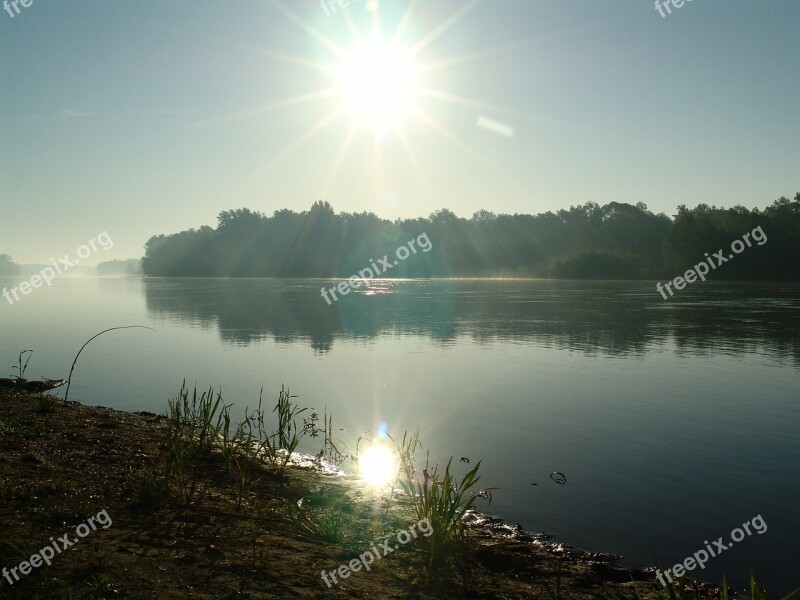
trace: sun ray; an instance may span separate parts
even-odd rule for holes
[[[220,41],[219,43],[226,46],[249,52],[256,55],[277,59],[288,64],[292,64],[327,73],[333,73],[336,69],[335,65],[290,54],[238,42]]]
[[[412,56],[417,54],[421,51],[447,30],[453,25],[465,16],[479,4],[482,0],[471,0],[430,32],[416,44],[411,48],[410,53]]]
[[[381,31],[380,10],[376,9],[371,12],[372,40],[375,41],[380,41],[382,36]]]
[[[434,195],[430,182],[418,160],[404,129],[401,124],[397,123],[396,128],[397,135],[405,154],[411,164],[419,183],[422,188],[427,200],[434,200]]]
[[[332,122],[339,117],[344,110],[345,106],[340,104],[318,120],[292,142],[281,152],[252,175],[247,182],[248,185],[256,181],[281,161],[306,143],[313,137],[322,131]]]
[[[373,199],[376,200],[380,199],[381,195],[381,190],[383,178],[383,152],[382,141],[380,138],[381,132],[377,131],[373,131]]]
[[[265,166],[264,171],[268,170],[287,156],[303,145],[318,133],[327,127],[333,121],[340,116],[344,109],[344,105],[339,105],[321,118],[305,132],[295,140]]]
[[[406,30],[410,24],[413,16],[413,13],[419,3],[420,0],[412,0],[409,4],[403,16],[398,24],[392,37],[392,44],[399,44]]]
[[[474,158],[482,166],[490,170],[493,170],[492,166],[487,162],[486,158],[473,149],[472,147],[460,138],[439,121],[426,113],[421,109],[416,109],[415,113],[418,117],[441,135],[451,143]]]
[[[478,101],[466,97],[437,90],[425,87],[419,87],[417,90],[417,95],[476,109],[490,111],[496,113],[536,122],[540,122],[544,120],[529,113],[511,109],[498,105]]]
[[[351,145],[360,126],[359,120],[356,117],[351,124],[349,129],[341,143],[322,188],[320,198],[325,199],[331,188],[338,174],[339,169]]]
[[[364,39],[353,17],[353,11],[347,11],[344,16],[345,18],[345,22],[350,32],[351,37],[356,46],[360,46],[364,43]]]
[[[330,87],[303,94],[297,95],[264,105],[241,110],[236,112],[227,114],[213,119],[209,119],[195,123],[194,127],[204,127],[218,124],[230,121],[243,119],[286,108],[292,107],[332,97],[338,93],[337,87]]]
[[[329,49],[341,59],[346,58],[347,54],[343,49],[314,27],[304,20],[280,1],[278,0],[268,0],[272,6],[282,13],[307,33]]]
[[[456,56],[429,62],[418,66],[418,71],[421,73],[430,72],[460,64],[477,61],[494,55],[503,53],[529,44],[530,40],[521,40],[493,48],[471,53]]]

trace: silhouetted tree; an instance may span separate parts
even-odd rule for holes
[[[444,208],[424,218],[387,221],[371,213],[336,213],[329,203],[319,200],[301,214],[284,208],[269,216],[243,208],[220,212],[216,230],[206,226],[166,236],[160,234],[147,241],[142,267],[146,275],[168,276],[293,277],[348,277],[386,255],[393,261],[396,248],[425,233],[434,247],[429,253],[416,252],[411,260],[399,261],[383,277],[520,276],[587,278],[671,278],[682,273],[706,257],[761,226],[769,242],[753,246],[713,273],[712,277],[763,279],[800,279],[800,192],[791,200],[782,197],[763,211],[737,206],[728,209],[702,204],[692,209],[680,204],[673,219],[664,214],[653,214],[642,201],[634,205],[612,202],[602,206],[592,201],[552,213],[507,215],[480,210],[467,220]]]

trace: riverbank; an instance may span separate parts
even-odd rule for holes
[[[152,413],[129,413],[0,388],[0,484],[2,543],[0,547],[0,567],[6,567],[13,585],[0,578],[4,598],[319,598],[599,598],[605,590],[613,590],[621,597],[632,597],[631,573],[616,566],[612,556],[582,552],[496,523],[472,528],[467,559],[471,565],[469,579],[462,572],[450,571],[433,583],[425,574],[422,556],[411,543],[373,564],[328,588],[320,574],[347,564],[373,545],[416,522],[410,507],[399,500],[388,501],[351,478],[327,474],[311,468],[290,467],[281,477],[265,470],[256,474],[240,502],[219,461],[209,461],[200,475],[192,501],[187,507],[171,491],[165,479],[166,418]],[[74,543],[28,575],[10,570],[66,534]],[[112,522],[107,528],[79,526],[104,509]],[[652,582],[652,575],[634,571],[634,579]],[[649,583],[639,585],[640,590],[655,588]]]

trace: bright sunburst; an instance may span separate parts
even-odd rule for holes
[[[345,60],[338,73],[340,89],[345,98],[358,113],[365,114],[377,119],[399,116],[403,109],[408,107],[416,91],[416,74],[414,64],[409,52],[393,45],[376,41],[360,48]]]
[[[436,59],[422,60],[421,56],[433,43],[477,6],[482,0],[468,0],[457,10],[427,31],[410,32],[415,12],[422,0],[412,0],[390,33],[382,25],[380,3],[375,0],[368,5],[370,23],[357,24],[354,17],[356,4],[335,14],[350,32],[333,38],[299,15],[282,0],[267,0],[273,7],[300,28],[324,51],[326,58],[322,60],[261,48],[247,48],[262,55],[313,71],[317,78],[328,82],[325,87],[227,115],[222,120],[253,117],[268,112],[324,101],[326,108],[309,114],[309,126],[253,175],[255,180],[341,119],[351,122],[330,163],[328,172],[320,187],[320,197],[325,198],[338,176],[339,170],[358,134],[366,132],[375,139],[371,172],[376,199],[383,190],[383,142],[391,140],[405,155],[421,188],[428,197],[433,197],[425,170],[417,156],[417,140],[412,140],[412,132],[418,136],[421,128],[436,135],[457,150],[470,156],[485,168],[490,168],[484,156],[448,127],[439,115],[428,110],[430,103],[443,103],[473,111],[476,120],[483,115],[504,114],[524,118],[528,115],[432,87],[428,83],[434,73],[454,66],[481,60],[495,53],[506,52],[521,45],[517,41],[504,46]]]

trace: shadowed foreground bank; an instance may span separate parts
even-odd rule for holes
[[[175,494],[164,477],[167,425],[165,417],[148,413],[125,413],[0,387],[0,486],[2,539],[0,565],[10,570],[65,534],[76,543],[13,584],[0,580],[3,598],[320,598],[597,598],[612,590],[621,598],[633,597],[630,579],[651,580],[652,576],[621,570],[607,557],[513,533],[502,538],[483,529],[472,529],[467,554],[470,570],[447,570],[435,582],[426,577],[421,553],[411,543],[375,563],[369,572],[360,571],[328,589],[321,577],[321,570],[332,571],[417,520],[407,504],[376,496],[355,481],[306,468],[292,467],[279,474],[265,470],[254,472],[246,491],[240,494],[231,486],[222,459],[212,456],[197,469],[197,486],[188,505]],[[92,530],[82,524],[105,509],[111,524]],[[653,590],[652,583],[639,583],[639,591]]]

